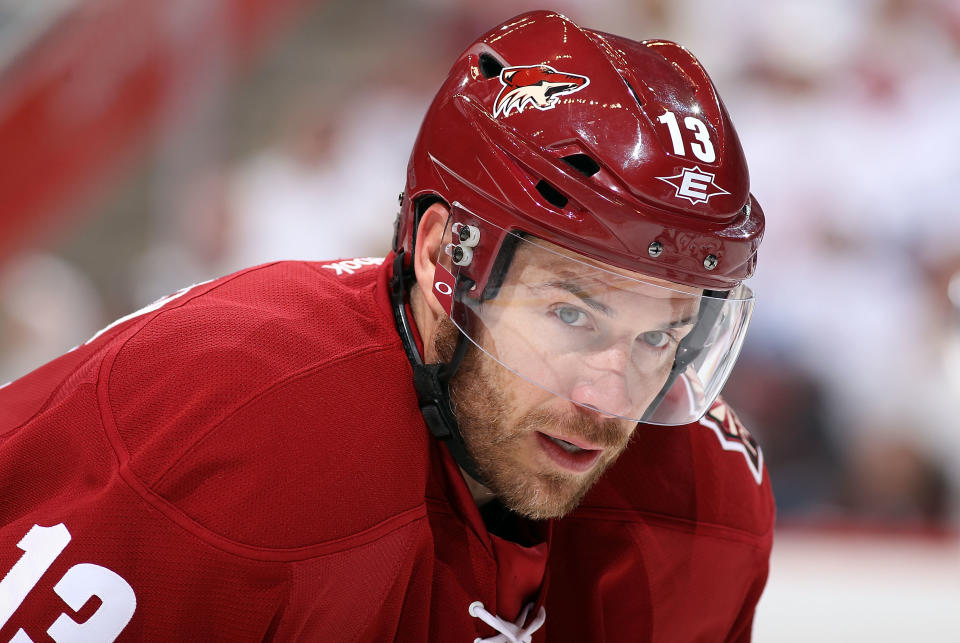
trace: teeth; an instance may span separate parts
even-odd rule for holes
[[[562,448],[566,451],[570,453],[578,453],[584,451],[584,450],[570,443],[560,439],[549,436],[547,436],[550,440]]]

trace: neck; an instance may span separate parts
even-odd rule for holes
[[[491,490],[476,480],[460,467],[459,469],[462,476],[474,500],[478,507],[482,507],[497,497]]]

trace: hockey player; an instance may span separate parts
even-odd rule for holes
[[[111,641],[746,641],[766,575],[774,514],[761,451],[718,396],[742,343],[754,300],[742,281],[753,273],[763,223],[736,134],[709,78],[687,50],[666,41],[635,41],[581,28],[553,12],[532,12],[512,19],[480,38],[459,57],[426,116],[411,157],[391,254],[385,259],[271,263],[185,289],[113,324],[83,345],[0,390],[0,640]]]

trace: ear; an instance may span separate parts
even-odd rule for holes
[[[422,215],[417,229],[416,242],[414,252],[414,269],[417,283],[426,302],[433,313],[439,316],[447,315],[445,311],[433,292],[436,263],[443,244],[443,235],[449,214],[448,208],[442,203],[437,202],[431,205]]]

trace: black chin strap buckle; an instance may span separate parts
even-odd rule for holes
[[[450,402],[449,380],[457,369],[447,364],[420,364],[413,364],[414,384],[418,397],[418,401],[424,421],[433,437],[442,440],[459,466],[474,479],[482,483],[484,478],[479,474],[472,458],[468,453]],[[457,367],[462,360],[468,341],[461,332],[451,364]]]
[[[434,437],[445,440],[452,438],[455,434],[450,425],[455,426],[455,419],[450,411],[449,403],[445,403],[449,398],[448,381],[445,376],[446,364],[413,364],[414,385],[417,393],[420,407],[427,425]]]

